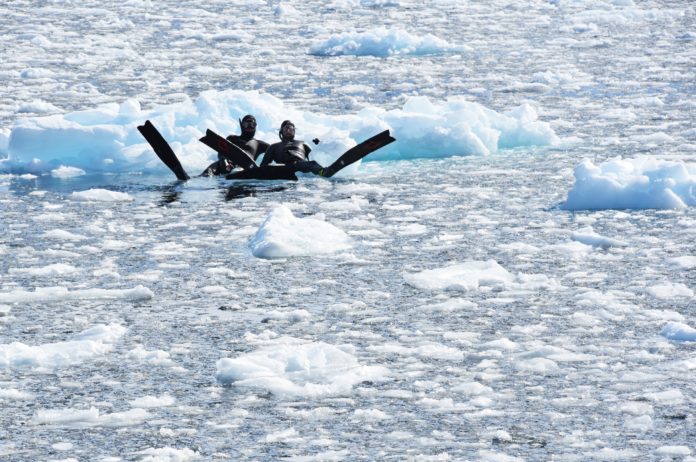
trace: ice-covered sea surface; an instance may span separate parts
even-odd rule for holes
[[[381,0],[198,2],[51,2],[15,0],[0,7],[1,67],[0,136],[0,460],[118,461],[261,460],[696,460],[696,301],[695,199],[696,103],[696,10],[691,2],[612,0],[497,1],[487,2]],[[256,112],[261,137],[271,142],[282,119],[294,119],[303,138],[322,138],[315,157],[324,164],[357,141],[388,127],[398,142],[332,179],[304,176],[298,182],[238,183],[204,177],[177,184],[134,128],[148,117],[160,128],[190,173],[198,173],[215,155],[196,140],[208,126],[226,134],[236,132],[236,118]]]

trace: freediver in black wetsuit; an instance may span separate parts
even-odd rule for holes
[[[257,122],[253,115],[247,114],[240,121],[241,135],[229,135],[226,139],[247,153],[251,158],[255,160],[269,148],[269,143],[254,138],[256,131]],[[237,167],[233,162],[222,155],[218,152],[218,160],[206,168],[206,170],[200,175],[205,176],[225,175]]]
[[[285,120],[281,125],[279,132],[280,142],[272,144],[266,151],[261,166],[269,165],[272,161],[277,164],[294,165],[298,171],[321,175],[323,167],[315,161],[310,161],[309,156],[311,149],[304,141],[295,139],[295,126],[290,120]]]

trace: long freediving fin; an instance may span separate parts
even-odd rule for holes
[[[148,142],[156,154],[167,167],[176,175],[177,179],[184,181],[188,180],[190,178],[184,169],[170,146],[152,123],[148,119],[143,125],[136,127],[139,131]]]
[[[321,171],[319,175],[326,177],[330,177],[334,175],[342,169],[356,162],[371,153],[395,141],[395,139],[390,134],[389,129],[382,132],[362,142],[351,148],[342,155],[333,163]]]
[[[207,128],[206,135],[199,140],[216,151],[222,156],[230,160],[234,165],[239,166],[245,169],[252,169],[258,167],[254,160],[243,150],[218,134]]]

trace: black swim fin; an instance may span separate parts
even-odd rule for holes
[[[240,148],[221,136],[209,129],[208,129],[205,136],[199,140],[216,151],[225,158],[231,161],[234,165],[239,166],[245,169],[257,168],[257,165],[253,159],[244,151]]]
[[[319,172],[319,176],[330,177],[334,175],[342,169],[356,162],[371,153],[395,141],[395,139],[390,134],[389,130],[386,130],[362,142],[351,148],[342,155],[333,163]]]
[[[177,179],[184,181],[188,180],[190,178],[182,166],[180,162],[169,145],[156,128],[148,119],[143,125],[136,127],[139,131],[148,142],[156,154],[162,161],[176,175]]]

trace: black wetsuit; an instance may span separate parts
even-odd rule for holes
[[[303,140],[286,140],[270,145],[267,150],[262,161],[261,166],[267,165],[274,161],[277,164],[294,165],[297,171],[308,173],[317,173],[322,169],[321,165],[314,161],[309,161],[309,156],[311,149]]]
[[[269,148],[269,144],[261,140],[258,140],[250,136],[243,135],[230,135],[226,139],[247,153],[251,158],[255,160]],[[204,176],[223,175],[228,173],[236,167],[230,160],[218,153],[218,160],[206,168],[206,170],[201,174]]]

